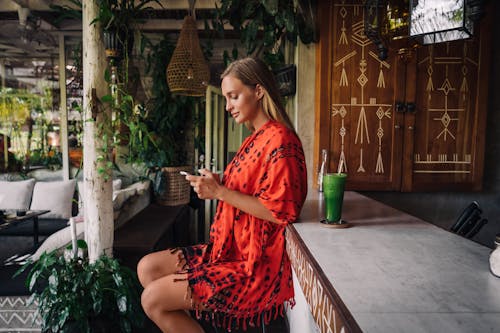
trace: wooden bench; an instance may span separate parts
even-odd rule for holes
[[[190,217],[189,206],[185,205],[175,206],[165,206],[153,203],[147,207],[135,216],[122,227],[115,231],[114,238],[114,256],[122,260],[124,264],[135,270],[138,261],[146,254],[172,247],[189,245],[190,241],[189,227]]]

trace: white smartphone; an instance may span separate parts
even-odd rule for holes
[[[188,172],[184,171],[180,171],[180,174],[184,176],[190,175]]]

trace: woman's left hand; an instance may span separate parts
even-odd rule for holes
[[[198,170],[201,176],[189,175],[186,176],[186,180],[188,180],[200,199],[218,199],[220,191],[224,188],[220,183],[219,175],[211,172],[207,169]]]

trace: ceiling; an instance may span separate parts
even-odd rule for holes
[[[59,56],[59,40],[64,39],[66,51],[71,45],[79,44],[81,40],[81,20],[66,20],[59,22],[57,13],[51,9],[50,5],[62,5],[67,6],[72,3],[66,0],[0,0],[0,76],[7,78],[7,86],[9,86],[9,80],[33,81],[38,79],[42,76],[47,77],[57,75],[57,67]],[[188,13],[188,0],[160,0],[162,7],[155,4],[145,19],[145,23],[140,26],[140,30],[147,34],[155,34],[167,32],[174,33],[179,33],[184,18]],[[201,37],[203,39],[204,18],[214,17],[215,0],[197,0],[195,10]]]

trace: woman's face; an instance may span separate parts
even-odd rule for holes
[[[221,87],[222,89],[222,93],[226,100],[226,111],[230,113],[237,123],[241,124],[248,121],[257,128],[257,124],[264,114],[261,108],[260,100],[262,97],[262,89],[258,86],[254,88],[245,85],[238,79],[232,76],[226,76],[222,81]]]

